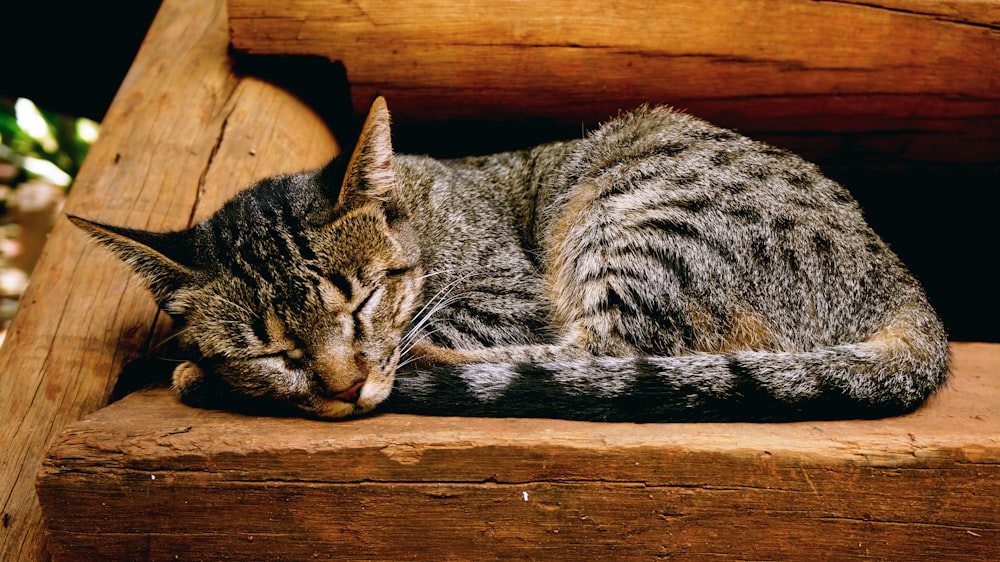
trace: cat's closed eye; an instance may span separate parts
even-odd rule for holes
[[[371,312],[371,307],[378,304],[378,301],[384,291],[383,287],[370,291],[353,311],[352,316],[354,323],[355,336],[365,334],[367,323],[362,316],[368,316]]]
[[[369,412],[395,391],[394,409],[414,413],[551,416],[586,419],[636,421],[876,416],[912,410],[946,379],[949,350],[944,329],[918,284],[868,226],[849,192],[797,157],[667,108],[643,107],[613,119],[583,137],[518,151],[447,161],[392,153],[389,115],[381,97],[375,101],[350,159],[337,159],[322,170],[258,182],[197,227],[175,233],[148,233],[72,219],[142,274],[161,307],[185,322],[176,339],[191,357],[174,372],[174,385],[185,400],[201,405],[214,380],[235,394],[276,399],[315,417],[334,418]],[[200,248],[213,248],[212,260],[188,260]],[[261,208],[289,210],[262,217]]]
[[[337,272],[332,272],[325,276],[329,282],[340,291],[345,301],[348,301],[352,300],[353,294],[353,286],[349,280],[343,275]]]

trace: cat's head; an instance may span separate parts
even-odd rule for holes
[[[176,339],[190,360],[178,365],[173,374],[174,386],[187,404],[227,407],[233,404],[289,405],[310,416],[332,418],[368,412],[389,395],[400,354],[400,341],[419,301],[422,277],[416,236],[396,206],[388,111],[381,97],[374,102],[350,158],[337,158],[322,170],[266,179],[239,194],[210,218],[180,232],[156,233],[110,226],[71,216],[71,221],[122,258],[145,282],[161,308],[175,319]]]

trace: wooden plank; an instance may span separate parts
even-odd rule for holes
[[[479,0],[459,3],[440,0],[296,0],[280,3],[263,0],[229,0],[233,47],[246,53],[316,54],[345,63],[356,108],[362,110],[377,92],[386,95],[397,119],[425,119],[538,117],[591,123],[643,102],[666,102],[723,125],[767,139],[793,139],[780,143],[798,150],[794,136],[822,137],[846,150],[860,133],[867,149],[907,160],[994,163],[1000,153],[1000,100],[1000,3],[993,0],[947,1],[923,0],[854,1],[734,0],[707,3],[696,0],[630,0],[623,2],[525,2],[518,0]]]
[[[984,560],[1000,550],[1000,367],[1000,344],[954,344],[954,374],[948,386],[915,414],[883,420],[812,422],[781,424],[607,424],[537,419],[479,419],[385,415],[335,423],[281,418],[256,418],[183,407],[164,389],[136,393],[68,428],[50,451],[39,479],[39,493],[49,522],[54,556],[85,560],[123,559],[210,558],[224,552],[227,559],[468,559],[472,558],[647,559],[656,556],[742,558],[914,559],[929,556],[953,560]]]
[[[179,228],[216,208],[222,199],[258,177],[316,166],[335,153],[335,145],[319,119],[284,92],[254,80],[241,80],[232,74],[227,55],[226,11],[224,1],[165,0],[144,44],[103,123],[101,138],[94,146],[70,194],[66,210],[100,220],[152,229]],[[36,472],[47,447],[64,425],[103,406],[124,363],[145,351],[157,318],[155,306],[137,280],[66,221],[58,222],[0,353],[0,450],[0,506],[3,514],[0,560],[34,560],[44,556],[42,515],[34,489]]]
[[[185,476],[164,484],[165,492],[154,482],[128,482],[117,492],[84,502],[98,519],[125,504],[132,510],[144,509],[143,520],[163,524],[181,519],[191,524],[182,531],[170,525],[157,532],[145,525],[141,531],[103,534],[54,532],[55,559],[89,560],[134,559],[140,555],[151,560],[210,559],[223,553],[227,560],[307,560],[311,559],[418,560],[530,559],[535,560],[648,560],[658,556],[685,559],[886,559],[987,560],[997,552],[1000,530],[980,528],[979,512],[955,507],[975,524],[922,523],[900,518],[897,511],[884,520],[843,500],[846,494],[864,495],[874,504],[922,511],[941,510],[938,496],[952,493],[949,487],[932,487],[921,495],[912,485],[952,479],[952,474],[928,469],[919,481],[903,471],[851,470],[837,476],[854,481],[849,486],[824,480],[827,470],[807,468],[798,471],[798,480],[809,477],[820,490],[838,493],[831,499],[810,491],[775,488],[728,490],[712,486],[696,487],[669,484],[532,482],[515,485],[453,484],[363,484],[340,486],[323,483],[274,483],[266,489],[219,483],[206,487]],[[74,483],[67,478],[65,494],[82,488],[88,483],[78,476]],[[254,510],[256,521],[247,520],[245,510]],[[972,507],[984,510],[985,499]]]
[[[956,377],[950,388],[913,416],[872,422],[748,425],[581,425],[547,420],[466,420],[385,416],[333,425],[301,420],[254,419],[181,407],[163,390],[136,394],[74,425],[57,442],[39,483],[57,559],[320,557],[413,558],[479,551],[505,555],[705,555],[742,550],[743,557],[802,554],[805,545],[842,557],[898,558],[906,553],[985,558],[997,549],[997,364],[996,346],[956,345]],[[832,70],[809,64],[800,73],[795,52],[825,56],[820,39],[788,38],[788,54],[768,42],[762,53],[726,50],[729,42],[746,49],[745,31],[767,32],[758,12],[745,27],[713,6],[671,12],[671,20],[685,23],[663,60],[672,64],[643,66],[656,84],[720,94],[690,99],[732,127],[741,120],[797,136],[813,125],[852,134],[883,130],[885,142],[912,158],[951,158],[968,149],[970,162],[996,157],[996,3],[887,0],[865,6],[845,2],[727,3],[776,9],[774,23],[813,21],[812,32],[853,31],[837,9],[879,16],[862,29],[881,33],[882,56],[914,70],[872,65],[895,78],[885,89],[796,91],[796,76],[815,87]],[[69,211],[135,227],[178,228],[212,212],[222,200],[257,177],[316,166],[335,152],[335,145],[316,117],[284,92],[232,74],[226,54],[226,9],[222,1],[166,0],[68,202]],[[58,224],[0,357],[0,560],[33,560],[44,556],[39,498],[32,489],[40,459],[63,425],[103,405],[122,364],[142,353],[163,327],[140,284],[64,222]],[[480,70],[456,70],[446,62],[430,66],[466,83],[452,91],[403,79],[359,81],[354,96],[367,104],[366,88],[392,92],[397,115],[435,116],[419,103],[450,104],[436,114],[500,117],[521,114],[531,101],[540,113],[599,119],[617,111],[593,106],[587,92],[557,102],[530,89],[507,87],[480,59],[464,61]],[[546,26],[534,19],[524,39],[539,44],[493,59],[518,72],[537,69],[536,58],[551,55],[552,81],[533,80],[531,87],[591,84],[591,64],[619,64],[631,45],[625,41],[601,57],[573,45],[537,42]],[[618,102],[642,97],[644,84],[593,91]],[[853,89],[865,83],[858,69],[833,67]],[[801,21],[795,10],[830,10],[830,30],[814,15]],[[503,45],[477,44],[465,56],[492,56]],[[921,138],[960,140],[939,153]],[[839,45],[837,64],[848,64],[852,45]],[[510,2],[478,5],[491,18]],[[697,34],[728,24],[733,36]],[[766,94],[739,98],[741,83]],[[911,39],[893,39],[915,21]],[[590,20],[600,34],[606,14]],[[937,75],[950,65],[954,83]],[[426,45],[399,45],[418,54]]]

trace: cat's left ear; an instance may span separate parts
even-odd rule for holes
[[[113,252],[116,256],[131,267],[143,280],[152,293],[158,305],[163,307],[176,290],[193,279],[194,271],[190,263],[193,253],[193,246],[190,239],[190,231],[184,231],[157,233],[102,224],[69,214],[68,219],[75,225]]]
[[[373,101],[361,130],[359,138],[349,160],[338,197],[337,204],[343,204],[353,197],[361,197],[383,201],[390,201],[396,180],[392,162],[393,153],[391,139],[390,118],[385,99],[380,96]]]

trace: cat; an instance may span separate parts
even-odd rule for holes
[[[440,415],[548,417],[599,421],[774,420],[882,417],[913,411],[946,380],[950,355],[945,330],[918,282],[867,224],[850,193],[797,156],[664,106],[644,106],[618,115],[581,138],[545,144],[525,150],[451,160],[393,153],[388,108],[381,96],[373,102],[354,148],[321,169],[266,179],[237,195],[210,218],[182,231],[155,233],[101,224],[72,215],[69,219],[127,263],[145,282],[161,308],[173,318],[185,360],[173,370],[172,384],[185,404],[217,408],[286,407],[305,417],[340,418],[379,410]]]

